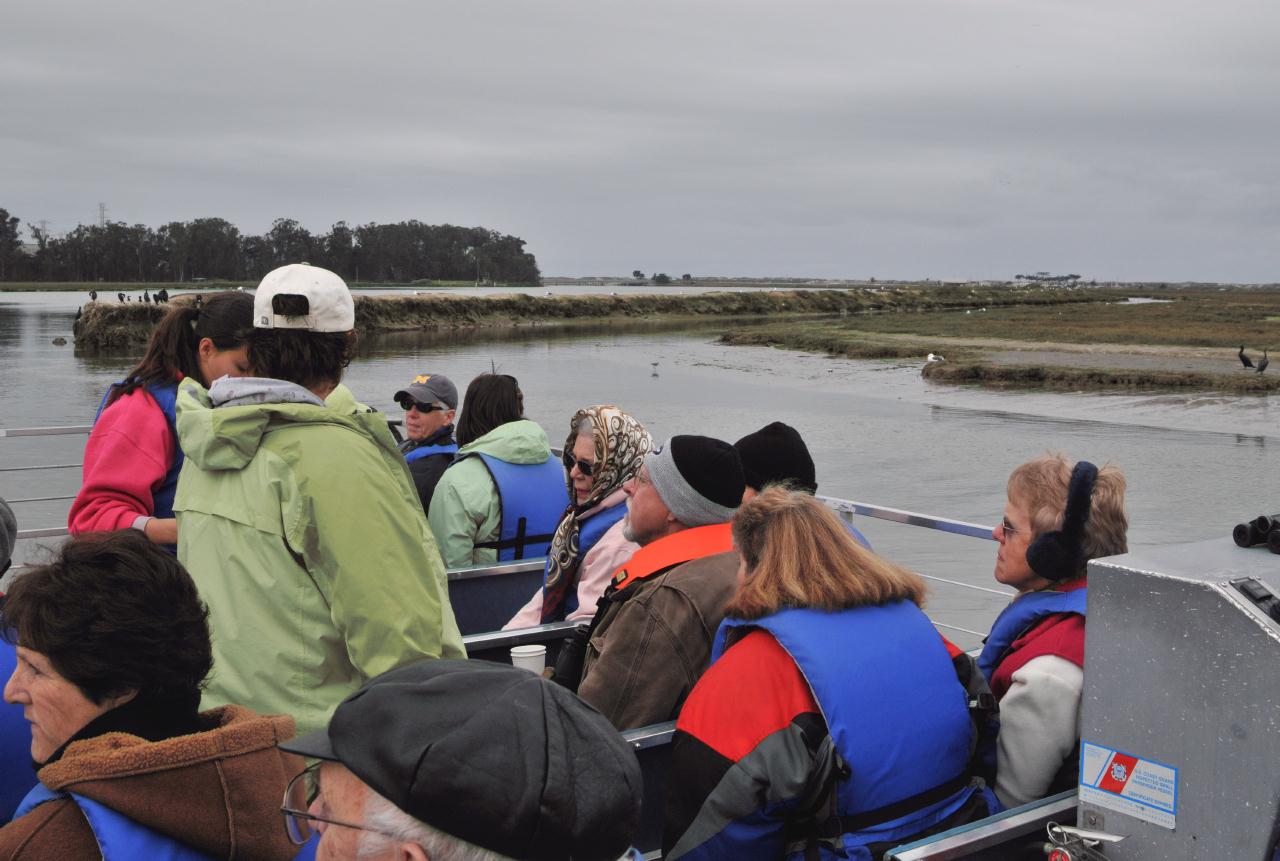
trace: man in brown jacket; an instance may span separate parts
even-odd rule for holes
[[[601,602],[587,647],[578,694],[623,730],[675,719],[683,702],[708,664],[714,634],[723,618],[725,605],[737,588],[738,556],[733,550],[729,524],[746,487],[738,454],[732,445],[709,437],[678,435],[647,456],[635,478],[624,486],[628,499],[623,535],[642,546],[616,573]]]

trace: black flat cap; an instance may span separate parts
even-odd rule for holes
[[[519,668],[479,661],[429,660],[394,670],[373,679],[338,706],[327,728],[279,746],[302,756],[338,761],[404,812],[448,834],[503,855],[534,861],[613,861],[628,850],[638,827],[643,782],[635,755],[608,720],[564,688]]]

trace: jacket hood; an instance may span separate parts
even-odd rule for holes
[[[211,729],[154,743],[126,733],[111,733],[71,744],[62,758],[40,770],[39,780],[52,790],[81,794],[187,846],[220,858],[290,859],[298,852],[287,836],[279,809],[288,781],[305,767],[302,760],[275,747],[294,735],[294,720],[286,716],[260,716],[241,706],[226,706],[202,714]]]
[[[184,455],[201,469],[210,471],[242,469],[253,459],[265,434],[276,428],[295,423],[327,423],[343,426],[395,451],[395,445],[382,414],[356,401],[349,389],[340,384],[322,401],[306,389],[285,381],[257,378],[221,378],[207,391],[195,380],[188,378],[180,385],[177,401],[177,430]]]
[[[471,453],[483,453],[513,464],[542,464],[550,455],[549,439],[541,426],[530,420],[518,420],[503,424],[459,449],[459,456]]]

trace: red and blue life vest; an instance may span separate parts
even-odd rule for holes
[[[1085,618],[1087,606],[1087,587],[1081,585],[1065,591],[1041,591],[1024,594],[1012,601],[995,620],[978,660],[978,665],[999,699],[1007,689],[1008,683],[999,686],[997,678],[1012,674],[1001,670],[1001,665],[1014,650],[1014,644],[1051,616],[1072,615]],[[1070,653],[1061,656],[1082,666],[1082,641],[1078,645],[1081,654]],[[1038,651],[1037,654],[1050,654],[1052,651]]]
[[[489,471],[497,490],[501,510],[499,534],[495,541],[475,542],[475,547],[497,549],[499,562],[545,556],[557,525],[569,502],[563,467],[557,459],[549,457],[540,464],[514,464],[484,453],[476,452],[465,456],[455,463],[472,456],[478,457]]]
[[[790,609],[756,620],[725,619],[717,633],[711,660],[719,659],[734,628],[761,628],[769,632],[795,662],[816,699],[837,752],[846,765],[836,785],[835,831],[831,821],[819,824],[824,832],[837,834],[849,858],[869,857],[868,844],[905,840],[933,826],[962,809],[976,790],[968,770],[971,727],[965,690],[958,681],[946,647],[925,614],[913,604],[905,601],[828,613],[811,609]]]
[[[23,799],[15,815],[15,819],[26,814],[42,803],[69,798],[74,802],[85,817],[98,844],[104,861],[134,861],[141,858],[150,861],[211,861],[215,856],[198,851],[152,829],[98,802],[76,793],[56,792],[39,783]]]

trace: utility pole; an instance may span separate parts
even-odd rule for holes
[[[105,228],[106,224],[107,209],[105,202],[99,202],[98,206],[99,216],[99,228]]]

